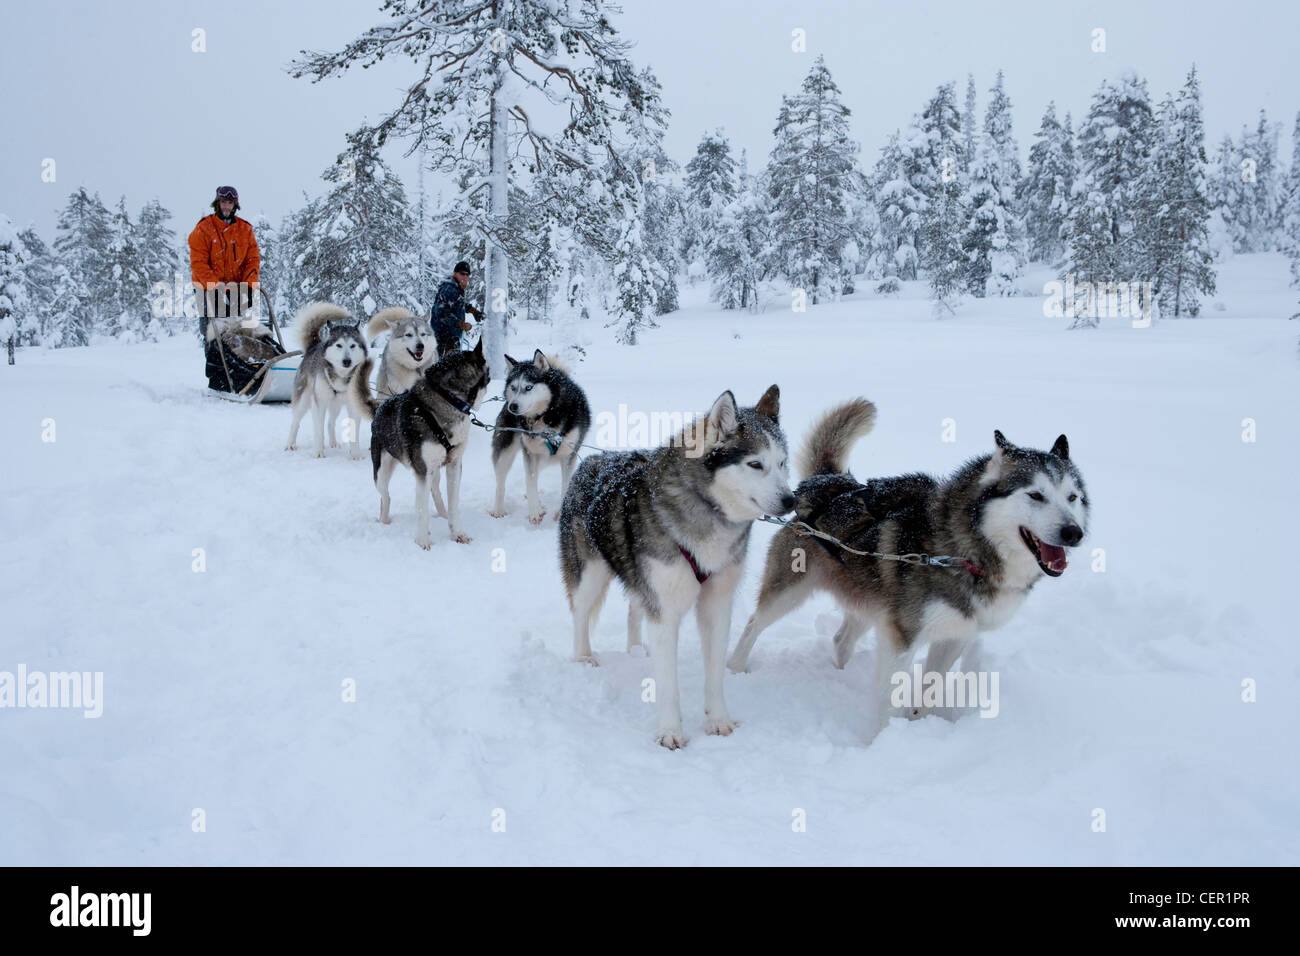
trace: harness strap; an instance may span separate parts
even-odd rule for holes
[[[418,402],[415,402],[415,410],[432,432],[434,437],[444,448],[448,455],[452,452],[453,446],[441,425],[429,410]]]
[[[680,552],[687,560],[698,582],[702,584],[711,576],[711,572],[706,572],[702,571],[694,555],[683,546],[679,544],[678,547]]]

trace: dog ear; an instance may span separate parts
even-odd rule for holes
[[[513,368],[521,364],[516,360],[511,357],[507,354],[504,354],[504,357],[507,362],[509,367]]]
[[[755,407],[757,412],[770,418],[774,424],[779,424],[779,387],[774,383],[763,395]]]
[[[738,410],[733,393],[727,389],[716,399],[707,416],[707,423],[721,438],[731,435],[736,430],[738,422]]]
[[[548,370],[551,366],[546,356],[540,349],[536,349],[532,361],[537,368],[542,371]]]
[[[1068,440],[1065,434],[1061,434],[1050,450],[1050,453],[1064,460],[1068,460],[1069,456]]]
[[[331,334],[331,328],[329,323],[325,323],[320,327],[319,334],[319,339],[321,343],[327,342]]]
[[[1000,431],[995,430],[994,437],[996,449],[990,458],[979,481],[981,486],[998,482],[1003,472],[1007,454],[1014,450],[1015,446],[1010,443]]]
[[[481,358],[484,356],[483,347],[483,341],[481,337],[480,338],[471,354]]]

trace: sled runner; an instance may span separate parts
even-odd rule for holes
[[[217,334],[206,346],[206,371],[210,394],[223,399],[244,404],[287,402],[291,400],[293,383],[302,355],[301,350],[286,351],[269,297],[259,288],[267,306],[270,323],[269,331],[259,324],[252,328],[237,326]]]

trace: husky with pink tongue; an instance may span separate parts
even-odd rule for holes
[[[1080,544],[1088,529],[1089,503],[1084,482],[1062,434],[1048,451],[1017,447],[995,430],[995,451],[969,461],[947,480],[918,473],[859,481],[848,473],[849,451],[875,424],[875,405],[858,398],[830,410],[814,425],[798,461],[803,479],[795,490],[795,517],[855,550],[879,554],[947,556],[953,559],[937,566],[855,554],[831,542],[783,528],[772,538],[756,608],[727,663],[733,673],[747,670],[752,649],[761,632],[819,591],[831,592],[845,614],[833,641],[833,665],[844,669],[860,636],[876,628],[876,691],[881,727],[892,713],[890,691],[895,674],[908,671],[914,649],[928,644],[925,671],[944,675],[974,645],[979,634],[1007,623],[1039,579],[1063,575],[1068,563],[1067,550]],[[907,707],[897,713],[910,717],[922,716],[923,708]],[[965,659],[963,671],[979,670]]]

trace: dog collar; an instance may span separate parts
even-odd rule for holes
[[[977,578],[983,578],[986,573],[984,568],[967,559],[963,558],[962,563],[964,568]]]
[[[440,385],[434,384],[432,387],[435,393],[445,400],[449,404],[459,412],[467,415],[472,414],[473,410],[469,403],[444,389]]]
[[[711,576],[711,572],[704,572],[700,567],[694,555],[683,546],[679,544],[678,549],[688,562],[698,582],[702,584]]]

